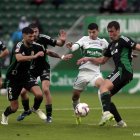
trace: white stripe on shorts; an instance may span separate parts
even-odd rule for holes
[[[113,77],[112,76],[110,80],[113,82],[115,79],[118,79],[116,78],[120,76],[119,70]]]

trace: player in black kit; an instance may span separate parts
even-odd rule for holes
[[[95,64],[104,64],[108,59],[112,57],[115,65],[115,70],[109,75],[100,88],[100,92],[101,100],[103,111],[103,115],[101,120],[99,124],[101,126],[105,125],[107,121],[109,121],[113,119],[113,117],[116,117],[118,123],[116,124],[119,126],[125,127],[127,126],[126,123],[119,121],[121,118],[119,114],[117,114],[117,115],[112,112],[115,112],[116,114],[116,109],[115,105],[111,102],[111,96],[112,96],[117,93],[120,89],[130,82],[133,78],[132,59],[132,52],[133,50],[137,50],[140,51],[140,44],[138,44],[131,39],[131,38],[121,35],[120,34],[120,26],[118,22],[117,21],[113,21],[108,24],[107,28],[111,42],[109,45],[107,50],[105,51],[104,56],[96,59],[94,58],[85,58],[78,60],[78,62],[76,63],[80,64],[81,62],[85,62],[90,61],[94,63]]]
[[[5,45],[1,40],[0,42],[0,59],[3,58],[9,54],[9,50],[8,50]],[[2,67],[0,66],[0,89],[2,87],[2,83],[1,70]],[[0,64],[1,65],[1,61]]]
[[[54,57],[61,58],[58,54],[55,53],[48,50],[47,51],[47,47],[48,45],[55,46],[63,46],[65,42],[66,38],[66,33],[63,31],[60,32],[60,35],[58,39],[57,40],[53,39],[52,38],[48,36],[43,34],[39,34],[39,30],[36,24],[30,24],[29,27],[34,30],[35,39],[35,43],[36,42],[42,45],[42,46],[46,52],[46,53],[42,60],[42,58],[38,58],[38,60],[33,62],[31,69],[31,73],[37,78],[39,75],[42,84],[42,88],[43,92],[44,92],[46,105],[45,104],[47,118],[46,121],[46,122],[51,123],[52,121],[52,99],[49,88],[50,86],[50,65],[48,61],[46,61],[47,55],[53,56]],[[24,112],[20,115],[18,116],[17,120],[19,121],[23,120],[26,116],[30,114],[29,101],[29,99],[26,93],[27,93],[27,91],[23,89],[21,94],[22,100],[22,104],[24,108]],[[68,55],[64,56],[64,55],[61,57],[66,60],[72,57],[72,55]]]
[[[35,54],[34,48],[37,47],[38,47],[39,44],[33,42],[34,40],[34,32],[31,28],[27,27],[26,27],[22,29],[23,39],[22,41],[17,43],[17,44],[13,49],[13,53],[12,53],[10,65],[7,71],[6,76],[7,81],[8,97],[10,104],[2,114],[2,117],[1,124],[6,125],[8,125],[8,116],[11,114],[16,112],[18,108],[18,96],[19,96],[22,89],[23,88],[25,88],[33,93],[35,97],[34,100],[34,104],[32,110],[42,117],[42,119],[46,119],[46,115],[40,110],[38,110],[43,99],[43,95],[41,90],[35,78],[31,76],[30,71],[29,72],[30,65],[33,59],[35,59],[39,57],[43,57],[44,56],[44,52],[43,51],[39,51]]]

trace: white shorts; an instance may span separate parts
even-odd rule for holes
[[[92,85],[93,86],[95,86],[95,83],[98,78],[102,78],[103,80],[103,77],[101,73],[99,72],[95,72],[91,70],[86,69],[84,70],[80,70],[78,75],[74,83],[73,88],[74,89],[80,90],[84,90],[90,82]]]

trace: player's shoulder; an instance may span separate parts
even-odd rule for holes
[[[16,46],[17,47],[19,48],[24,45],[22,41],[21,41],[17,43]]]
[[[127,42],[131,39],[129,37],[122,35],[121,35],[119,39],[120,41],[124,41]]]
[[[89,36],[84,36],[79,39],[81,41],[87,41],[89,38]]]
[[[97,37],[97,41],[98,40],[102,42],[106,42],[108,41],[104,38],[101,38]]]
[[[42,45],[36,42],[31,43],[36,46],[42,46]]]
[[[50,40],[52,38],[50,36],[43,34],[39,34],[39,38],[44,39],[42,38]]]

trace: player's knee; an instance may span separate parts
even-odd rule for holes
[[[45,87],[47,88],[43,88],[43,91],[45,95],[46,95],[50,94],[50,90],[49,87]]]

